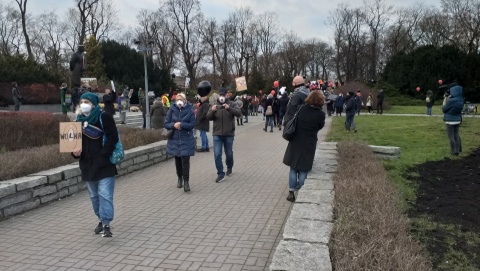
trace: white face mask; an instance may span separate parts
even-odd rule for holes
[[[177,106],[179,107],[183,107],[184,106],[184,102],[181,100],[177,101],[176,102]]]
[[[85,114],[89,114],[91,112],[92,108],[92,106],[90,104],[86,103],[82,103],[80,106],[83,113]]]
[[[223,104],[224,102],[225,104],[226,98],[224,96],[220,96],[218,99],[219,102]]]

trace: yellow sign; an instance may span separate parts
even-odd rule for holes
[[[60,122],[59,137],[60,152],[64,153],[65,152],[72,152],[82,148],[82,133],[81,122]]]
[[[235,79],[236,83],[236,90],[239,91],[243,91],[247,90],[247,86],[245,77],[243,76]]]

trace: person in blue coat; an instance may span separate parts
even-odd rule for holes
[[[337,98],[335,102],[335,111],[337,116],[342,115],[343,109],[345,102],[345,98],[344,98],[342,93],[340,93]]]
[[[173,103],[167,113],[165,120],[164,127],[169,130],[173,130],[173,135],[167,140],[167,154],[174,156],[177,175],[178,177],[178,182],[177,187],[180,188],[184,187],[184,191],[186,192],[190,191],[189,182],[190,160],[190,156],[195,155],[195,142],[193,130],[195,126],[195,117],[192,104],[187,101],[185,94],[181,93],[176,95],[175,103]]]
[[[450,93],[447,92],[444,99],[442,110],[444,114],[444,120],[446,124],[446,129],[450,144],[451,150],[451,154],[457,156],[462,151],[461,140],[459,134],[459,127],[461,123],[462,119],[462,112],[464,103],[463,96],[463,90],[461,86],[454,84],[450,88]]]

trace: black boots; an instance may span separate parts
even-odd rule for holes
[[[189,182],[190,181],[186,180],[184,182],[184,192],[189,192],[190,191]]]
[[[183,186],[183,178],[182,177],[178,177],[178,182],[177,186],[178,188],[182,188]]]
[[[295,202],[295,198],[294,191],[289,191],[289,194],[287,198],[288,201]]]

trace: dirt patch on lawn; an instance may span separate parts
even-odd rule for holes
[[[470,155],[460,159],[446,159],[439,161],[428,162],[410,169],[409,173],[412,173],[419,177],[409,178],[417,183],[417,200],[410,212],[410,217],[417,222],[426,217],[433,222],[426,226],[421,222],[413,227],[415,232],[424,243],[431,256],[435,270],[444,270],[443,266],[449,261],[452,261],[451,255],[459,253],[467,258],[470,265],[480,269],[480,165],[480,147]]]

